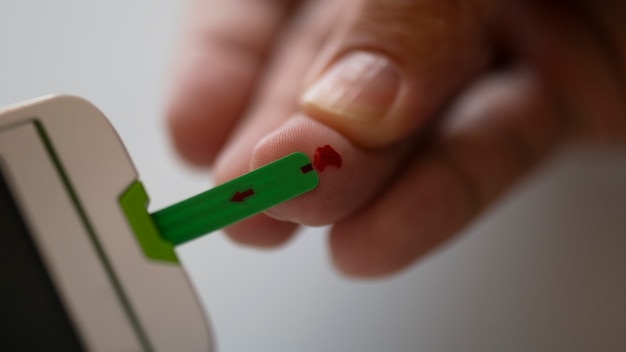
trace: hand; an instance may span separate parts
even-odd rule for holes
[[[330,167],[321,172],[318,189],[226,229],[237,242],[271,247],[287,240],[299,224],[313,225],[334,224],[330,234],[330,248],[334,262],[344,273],[360,276],[384,275],[400,270],[446,240],[478,215],[556,147],[571,140],[610,144],[626,140],[625,76],[626,68],[626,1],[457,0],[312,0],[308,1],[194,0],[190,8],[168,108],[168,120],[176,148],[192,163],[215,166],[216,182],[223,182],[296,150],[312,155],[319,146],[330,145],[342,156],[342,168]]]

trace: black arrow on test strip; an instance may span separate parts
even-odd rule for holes
[[[230,200],[232,202],[242,202],[247,198],[255,194],[254,190],[253,189],[249,189],[242,192],[237,191]]]

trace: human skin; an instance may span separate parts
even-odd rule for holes
[[[321,173],[318,189],[226,229],[230,237],[240,243],[264,247],[276,246],[290,239],[298,225],[330,225],[329,248],[335,266],[348,275],[370,277],[395,273],[449,239],[558,147],[572,141],[604,146],[626,141],[625,71],[626,67],[626,1],[424,0],[191,0],[176,60],[166,114],[173,141],[180,154],[193,164],[213,167],[218,184],[294,151],[306,152],[312,159],[315,148],[329,144],[343,156],[342,169],[331,168]]]

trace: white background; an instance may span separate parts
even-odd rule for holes
[[[212,319],[220,351],[626,351],[626,152],[599,155],[581,151],[563,153],[450,244],[406,272],[386,280],[356,281],[344,278],[333,269],[327,257],[324,229],[305,230],[297,239],[279,250],[266,252],[237,247],[218,233],[184,246],[179,252]],[[192,170],[183,165],[171,150],[163,122],[162,113],[170,59],[182,17],[182,3],[173,1],[3,1],[0,7],[0,106],[49,93],[71,93],[90,99],[109,117],[128,149],[152,199],[152,211],[209,188],[211,183],[208,171]]]

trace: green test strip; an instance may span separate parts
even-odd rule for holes
[[[305,154],[298,152],[289,155],[212,189],[152,214],[152,218],[162,237],[176,245],[189,241],[258,213],[271,207],[314,189],[319,183],[318,175],[313,168],[309,159]]]

